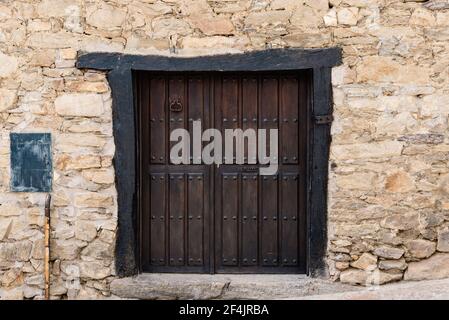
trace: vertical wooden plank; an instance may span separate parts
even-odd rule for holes
[[[261,196],[262,200],[261,211],[262,218],[260,236],[261,247],[262,265],[265,266],[274,266],[278,265],[278,181],[277,176],[262,176],[262,190]]]
[[[278,180],[277,176],[263,176],[261,179],[261,188],[260,192],[261,202],[260,240],[260,244],[261,266],[277,266],[279,262],[278,259],[278,205]],[[260,85],[259,128],[264,129],[273,129],[278,128],[278,119],[279,93],[278,89],[279,83],[276,75],[268,75],[262,77]],[[267,131],[267,156],[270,152],[270,138],[269,131]]]
[[[196,120],[203,120],[204,114],[204,87],[203,78],[200,76],[189,76],[188,81],[188,111],[189,119]]]
[[[310,204],[308,210],[308,216],[310,220],[309,246],[308,255],[308,266],[310,275],[319,276],[325,274],[325,263],[324,258],[326,250],[327,236],[327,188],[328,170],[330,139],[330,124],[324,125],[312,124],[312,131],[311,152],[311,172],[309,173],[308,190],[307,194],[310,198],[306,201]],[[332,112],[331,83],[331,68],[317,68],[313,70],[313,116],[326,115]]]
[[[241,205],[240,203],[241,213],[239,221],[240,239],[239,248],[240,246],[240,260],[239,262],[241,266],[256,266],[258,262],[258,180],[257,173],[252,174],[242,174],[241,179],[241,188],[240,193]],[[247,74],[242,76],[241,81],[241,126],[243,130],[252,129],[257,131],[258,123],[258,76],[254,74]],[[244,163],[249,164],[257,164],[257,147],[254,154],[249,154],[248,149],[250,147],[249,142],[245,140],[244,153]]]
[[[172,131],[179,128],[186,128],[185,122],[186,120],[186,99],[185,95],[186,87],[185,80],[183,76],[169,76],[168,98],[169,130],[168,134],[168,138]],[[169,156],[171,147],[177,143],[176,141],[169,143],[169,147],[167,153]],[[176,108],[179,103],[182,106],[180,110]]]
[[[188,264],[192,266],[204,265],[203,251],[204,231],[204,202],[206,197],[204,187],[204,174],[189,174],[188,177],[188,251]]]
[[[201,121],[202,128],[203,128],[199,134],[199,141],[201,141],[202,130],[204,130],[205,119],[204,104],[204,84],[202,76],[190,76],[188,79],[188,113],[189,131],[191,138],[191,152],[190,154],[192,159],[191,163],[197,164],[201,164],[201,158],[202,142],[198,147],[196,156],[193,152],[194,150],[194,141],[195,137],[193,135],[193,121]]]
[[[225,129],[233,129],[238,128],[239,116],[239,82],[237,76],[224,76],[222,82],[222,97],[221,95],[222,103],[221,105],[222,109],[222,120],[221,118],[222,125],[222,129],[223,143],[225,140]],[[225,149],[223,149],[224,160],[225,164],[228,161],[235,160],[235,140],[234,138],[233,159],[226,159]],[[232,161],[233,163],[236,161]]]
[[[136,139],[136,125],[135,121],[136,115],[133,108],[134,104],[132,82],[133,84],[133,77],[131,69],[121,68],[110,71],[107,76],[112,89],[113,116],[115,144],[116,152],[114,158],[114,165],[116,177],[117,200],[118,212],[120,212],[118,219],[120,227],[117,232],[116,259],[116,273],[122,277],[136,274],[138,267],[135,257],[136,241],[134,225],[135,217],[136,178],[137,172],[136,164],[138,164],[136,156],[136,146],[138,145]]]
[[[242,174],[241,191],[241,206],[242,210],[240,219],[241,227],[241,252],[240,263],[244,266],[252,266],[257,265],[258,261],[258,178],[257,174]]]
[[[308,191],[309,183],[307,178],[310,166],[310,151],[311,147],[310,142],[311,137],[310,130],[311,109],[310,105],[312,104],[312,72],[301,72],[299,76],[299,99],[298,103],[299,113],[301,115],[299,119],[299,136],[304,137],[299,140],[299,164],[298,187],[298,210],[299,214],[298,221],[298,236],[299,246],[298,259],[299,267],[302,272],[307,272],[309,242],[308,235],[308,231],[307,212],[309,204],[309,198],[310,192]]]
[[[269,76],[263,76],[261,80],[260,89],[260,109],[259,124],[259,128],[266,129],[274,129],[278,128],[278,107],[279,101],[278,82],[278,78],[274,74]],[[270,154],[269,131],[267,131],[267,155]]]
[[[175,266],[181,266],[185,264],[184,258],[185,230],[184,226],[185,216],[185,179],[184,174],[170,174],[170,191],[169,198],[170,204],[169,217],[170,221],[169,228],[170,247],[169,245],[170,259],[170,265]]]
[[[159,76],[157,77],[151,78],[149,91],[151,89],[150,96],[150,162],[156,164],[164,163],[167,159],[165,146],[167,137],[166,136],[166,118],[165,114],[166,104],[166,81],[164,77]],[[148,76],[144,76],[146,79]]]
[[[211,171],[211,186],[213,189],[214,194],[211,203],[211,212],[213,212],[211,222],[212,227],[211,230],[210,242],[211,260],[210,258],[212,272],[219,270],[223,262],[222,229],[223,223],[222,212],[223,208],[222,203],[223,199],[222,194],[223,184],[221,171],[219,167],[212,166]],[[211,81],[213,87],[211,94],[212,98],[211,109],[211,122],[214,127],[222,133],[222,109],[222,75],[215,75]]]
[[[150,177],[147,171],[150,161],[150,157],[148,145],[150,142],[150,102],[149,98],[151,89],[149,78],[140,73],[139,72],[137,79],[137,97],[139,108],[139,113],[140,135],[139,139],[140,149],[140,181],[141,185],[140,196],[141,204],[140,202],[141,239],[140,243],[141,255],[141,265],[144,269],[148,269],[151,264],[150,260],[151,250],[150,246],[151,242],[150,235],[150,192]]]
[[[227,128],[236,128],[238,125],[238,92],[239,94],[238,85],[238,78],[234,76],[224,76],[222,82],[223,80],[222,89],[222,112],[223,122]]]
[[[278,124],[278,104],[279,100],[278,83],[278,78],[274,75],[262,77],[261,84],[260,83],[261,88],[260,111],[260,128],[277,128]]]
[[[213,78],[213,109],[211,113],[212,114],[213,112],[214,118],[214,127],[222,132],[223,128],[223,120],[222,122],[223,114],[223,103],[222,99],[223,93],[223,80],[221,76],[218,75]]]
[[[252,129],[257,130],[258,124],[258,80],[257,76],[253,75],[251,76],[244,76],[242,80],[242,130]],[[248,159],[248,146],[245,141],[245,163],[257,163],[257,152],[254,159]]]
[[[151,265],[166,265],[165,248],[165,231],[166,209],[166,196],[165,198],[166,190],[166,177],[164,173],[153,173],[151,176],[151,201],[150,199],[151,209],[149,214],[151,223],[151,231],[150,229],[151,237]]]
[[[281,237],[280,235],[281,243],[281,262],[283,266],[294,266],[298,265],[298,178],[296,174],[291,173],[289,174],[283,174],[281,184],[281,211],[280,215],[281,223]]]
[[[238,208],[239,204],[238,193],[238,174],[224,174],[222,177],[222,195],[221,193],[222,201],[222,214],[221,218],[222,224],[222,237],[221,242],[222,250],[222,265],[227,266],[236,266],[238,263]]]
[[[295,77],[282,77],[280,87],[280,132],[280,138],[282,142],[279,150],[282,163],[287,164],[298,164],[298,151],[299,139],[304,138],[299,136],[298,131],[299,122],[298,117],[299,108],[298,99],[298,79]]]

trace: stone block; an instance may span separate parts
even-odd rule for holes
[[[397,141],[385,141],[381,142],[377,142],[356,144],[340,145],[333,146],[331,153],[334,158],[338,160],[358,159],[381,158],[385,159],[390,157],[397,156],[401,155],[403,144]]]
[[[408,264],[408,268],[404,276],[404,280],[410,281],[423,280],[441,279],[449,277],[449,254],[442,253],[438,253],[427,259],[416,262],[412,262]]]
[[[377,248],[372,252],[379,257],[387,259],[395,259],[395,260],[399,259],[403,256],[404,252],[404,250],[403,249],[385,246],[382,246]]]
[[[18,69],[19,65],[17,58],[13,56],[7,55],[1,52],[0,53],[0,78],[6,78],[10,76],[15,73]]]
[[[88,207],[101,208],[105,208],[113,206],[114,202],[112,196],[110,195],[101,194],[92,192],[88,193],[83,193],[75,195],[75,205],[79,207]]]
[[[118,8],[114,7],[110,5],[102,5],[101,7],[95,10],[89,15],[87,16],[86,21],[89,24],[100,29],[110,29],[120,27],[125,21],[126,16],[126,12]]]
[[[88,94],[75,93],[71,94],[65,94],[58,97],[55,101],[55,110],[59,115],[66,116],[95,117],[98,117],[104,113],[104,104],[102,96],[98,94]]]
[[[377,268],[377,257],[369,253],[364,252],[360,257],[360,258],[355,261],[351,263],[351,266],[358,269],[371,271]]]
[[[23,241],[3,243],[0,243],[0,261],[4,260],[5,261],[27,261],[30,259],[32,247],[32,242],[27,240]]]
[[[389,57],[371,56],[363,59],[361,63],[357,65],[356,69],[358,82],[366,82],[370,83],[377,82],[388,82],[400,84],[405,83],[425,84],[429,83],[430,77],[430,68],[415,65],[410,63],[406,64],[401,64]]]
[[[405,245],[408,251],[408,254],[414,258],[422,259],[430,257],[435,251],[436,250],[436,246],[434,242],[426,240],[421,239],[417,239],[415,240],[407,241]]]

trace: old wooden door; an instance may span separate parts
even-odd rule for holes
[[[306,185],[307,132],[310,77],[307,72],[301,73],[274,72],[269,74],[261,73],[186,73],[182,74],[166,73],[139,73],[136,77],[136,103],[139,109],[140,181],[141,268],[143,272],[279,273],[306,273]],[[170,163],[170,133],[173,129],[182,128],[192,131],[192,122],[201,119],[202,129],[215,128],[224,133],[224,129],[279,129],[279,168],[278,173],[270,176],[259,175],[260,162],[249,164],[246,155],[244,164],[231,164],[213,165],[197,164],[177,165]]]

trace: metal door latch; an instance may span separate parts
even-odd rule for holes
[[[178,98],[174,98],[170,99],[170,103],[169,108],[170,106],[170,111],[175,112],[181,112],[183,108],[183,106],[181,102],[181,100],[178,96]]]
[[[330,114],[328,115],[314,116],[315,124],[328,124],[333,122],[334,118],[332,114]]]

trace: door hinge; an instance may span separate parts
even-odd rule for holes
[[[315,116],[314,115],[315,124],[319,124],[317,125],[324,124],[328,124],[333,122],[334,118],[332,114],[327,115]]]

